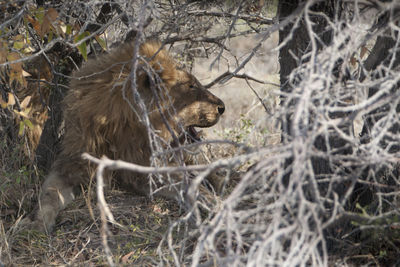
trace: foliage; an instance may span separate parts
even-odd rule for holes
[[[0,264],[45,265],[60,264],[204,266],[273,266],[398,265],[400,237],[399,224],[399,93],[398,26],[400,5],[395,1],[280,1],[279,4],[298,5],[290,14],[275,17],[278,1],[223,1],[163,1],[46,1],[0,1],[0,224]],[[54,113],[60,105],[51,97],[68,89],[68,80],[81,63],[126,41],[142,42],[148,38],[158,38],[190,69],[199,59],[210,58],[210,72],[220,68],[224,71],[209,81],[207,88],[217,87],[239,79],[247,83],[242,89],[253,95],[263,109],[262,116],[241,116],[219,135],[224,140],[213,140],[178,148],[192,154],[211,144],[222,154],[229,150],[220,144],[230,146],[228,158],[216,159],[215,155],[204,155],[206,165],[169,167],[164,147],[153,147],[153,175],[168,184],[168,174],[159,174],[160,166],[172,171],[189,171],[193,177],[188,189],[196,200],[195,205],[189,208],[161,200],[152,201],[110,190],[105,197],[113,216],[108,215],[112,225],[100,219],[99,210],[92,205],[98,197],[91,186],[86,187],[78,201],[61,215],[57,231],[48,237],[30,231],[18,232],[19,220],[33,210],[43,172],[34,162],[42,145],[53,147],[47,142],[49,132],[59,139],[62,134],[62,126],[53,128],[47,122],[59,119]],[[281,51],[281,73],[290,72],[281,76],[282,89],[277,89],[262,77],[254,77],[247,68],[257,58],[267,58],[271,55],[259,55],[260,47],[270,41],[271,35],[285,30],[275,51]],[[223,182],[221,198],[217,197],[212,205],[197,194],[199,184],[210,174],[218,174]],[[280,105],[269,111],[264,98],[253,87],[255,83],[281,99]],[[238,37],[251,40],[249,52],[235,56],[229,41]],[[102,166],[135,170],[135,166],[114,161],[96,160]],[[267,139],[277,132],[282,134],[280,143],[271,145]],[[256,162],[243,173],[237,171],[247,162]],[[235,110],[236,115],[246,113],[241,110]],[[288,68],[294,61],[295,69]]]

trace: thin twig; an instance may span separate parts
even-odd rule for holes
[[[281,86],[278,84],[274,83],[260,80],[256,78],[250,76],[244,73],[245,74],[234,74],[233,72],[227,71],[225,72],[216,78],[211,82],[203,86],[207,89],[219,83],[225,82],[225,79],[228,77],[233,78],[231,77],[237,78],[254,81],[261,84],[271,85],[279,88]]]

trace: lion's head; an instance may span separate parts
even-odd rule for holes
[[[210,127],[216,124],[225,110],[225,104],[217,97],[204,88],[194,76],[183,71],[180,75],[181,77],[177,83],[171,89],[171,95],[174,100],[173,105],[176,111],[175,119],[191,136],[197,139],[197,133],[194,127]]]
[[[169,103],[166,108],[172,119],[168,121],[173,125],[173,130],[179,135],[183,131],[187,133],[194,139],[198,138],[198,134],[194,127],[210,127],[216,124],[225,110],[225,106],[222,100],[217,97],[205,88],[201,84],[193,75],[177,67],[175,62],[166,51],[160,48],[161,44],[157,42],[147,42],[141,46],[140,53],[144,58],[149,59],[146,63],[151,67],[151,71],[146,71],[142,72],[142,77],[139,77],[139,83],[141,83],[141,87],[153,87],[153,93],[161,90],[161,98],[168,99],[167,103]],[[149,73],[153,73],[155,75],[149,78]]]

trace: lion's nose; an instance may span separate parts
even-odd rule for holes
[[[217,109],[219,114],[222,115],[223,114],[225,110],[225,106],[224,103],[220,103]]]

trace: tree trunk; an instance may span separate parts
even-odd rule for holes
[[[303,55],[310,51],[310,39],[309,34],[303,18],[297,27],[293,31],[294,23],[291,23],[279,31],[279,44],[286,42],[286,45],[281,48],[279,56],[281,90],[285,93],[290,93],[296,84],[290,84],[288,77],[294,69],[305,62],[294,59],[293,54],[297,59],[301,59]],[[283,0],[279,2],[278,10],[280,22],[288,17],[298,8],[305,5],[306,1],[297,0],[293,1]],[[314,24],[313,31],[318,34],[323,44],[319,44],[320,47],[331,42],[332,38],[330,31],[326,31],[326,21],[317,17],[311,17]],[[323,174],[327,174],[331,173],[327,160],[315,156],[312,160],[313,167],[315,175]],[[334,1],[326,1],[315,5],[310,8],[314,11],[322,12],[331,18],[335,15],[335,9]],[[292,123],[291,118],[292,114],[288,113],[282,124],[282,132],[283,140],[292,138]],[[315,147],[319,150],[326,151],[325,139],[321,137],[315,140]],[[281,105],[286,106],[288,111],[295,103],[286,103],[285,97],[281,97]],[[330,140],[331,146],[338,147],[344,144],[338,140]],[[301,81],[301,76],[294,79],[297,83]],[[291,160],[287,160],[285,168],[291,163]],[[284,180],[285,184],[290,174],[287,174]]]
[[[36,160],[37,167],[45,173],[48,173],[60,149],[62,133],[62,101],[64,97],[64,92],[59,88],[53,88],[50,98],[49,105],[50,109],[48,115],[49,117],[46,122],[44,126],[40,140],[35,152],[36,156],[35,160]]]

